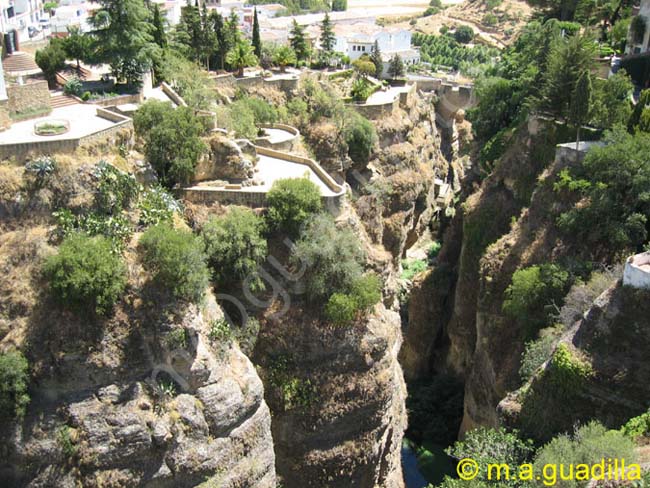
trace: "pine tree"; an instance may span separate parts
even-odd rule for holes
[[[371,60],[375,66],[375,77],[379,79],[381,78],[383,71],[383,65],[381,53],[379,45],[376,39],[370,56]]]
[[[298,61],[305,61],[309,58],[310,52],[309,47],[307,43],[305,35],[304,28],[297,23],[295,19],[293,21],[292,28],[290,34],[290,43],[296,55]]]
[[[196,6],[188,5],[181,8],[181,18],[176,30],[176,39],[179,44],[183,46],[187,57],[195,61],[201,60],[203,45],[203,30],[199,8]]]
[[[396,54],[391,59],[389,64],[388,71],[389,76],[393,79],[403,76],[405,72],[404,64],[400,56]]]
[[[570,121],[576,128],[576,152],[579,148],[580,134],[581,127],[588,119],[592,96],[592,86],[589,71],[585,70],[580,74],[571,98],[569,117]]]
[[[165,49],[168,43],[166,31],[165,30],[164,21],[158,4],[154,3],[152,9],[153,40],[161,49]]]
[[[215,32],[217,49],[218,63],[220,69],[225,69],[225,57],[229,49],[229,47],[226,36],[223,16],[218,12],[213,10],[209,15],[210,24]]]
[[[331,21],[328,13],[326,13],[322,22],[321,27],[321,48],[328,56],[332,54],[336,42],[336,38],[333,29]]]
[[[261,58],[262,51],[262,47],[260,35],[258,16],[257,9],[254,7],[253,29],[252,36],[252,42],[254,49],[255,54],[258,58]]]
[[[141,82],[143,73],[152,65],[151,53],[153,44],[152,27],[150,20],[150,13],[144,4],[143,0],[97,0],[102,7],[96,11],[90,19],[90,23],[93,28],[93,35],[95,42],[95,54],[97,63],[108,63],[114,76],[127,82],[131,85],[136,85]]]
[[[210,18],[207,11],[206,3],[204,1],[201,13],[201,53],[200,53],[205,60],[207,70],[210,71],[210,60],[217,47],[217,41],[215,32],[211,25]]]

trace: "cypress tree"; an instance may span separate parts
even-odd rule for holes
[[[375,74],[376,78],[380,79],[383,71],[383,65],[380,48],[377,40],[376,39],[370,56],[371,60],[375,66]]]
[[[576,152],[579,148],[580,134],[581,127],[588,119],[592,96],[592,86],[589,71],[585,70],[580,74],[571,99],[569,117],[570,121],[576,128]]]
[[[160,48],[165,49],[167,46],[167,35],[165,30],[164,23],[159,6],[158,4],[153,4],[152,11],[153,37],[154,41]]]
[[[254,49],[255,54],[260,60],[262,52],[262,47],[259,28],[258,14],[256,8],[254,8],[253,28],[252,37],[252,42]]]

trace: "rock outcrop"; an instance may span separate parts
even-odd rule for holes
[[[399,315],[379,305],[368,319],[350,328],[335,328],[294,309],[275,323],[268,323],[259,339],[256,355],[262,359],[268,403],[272,411],[272,424],[277,460],[278,474],[287,488],[319,487],[402,488],[403,484],[400,459],[402,435],[406,425],[405,399],[406,391],[397,356],[401,343]]]
[[[34,391],[27,418],[10,431],[3,431],[3,460],[0,476],[3,486],[52,487],[105,486],[193,487],[204,483],[208,486],[271,488],[276,486],[274,453],[270,427],[270,413],[263,397],[263,385],[252,364],[234,343],[216,343],[209,339],[210,323],[222,314],[213,297],[200,309],[193,305],[181,313],[152,315],[153,310],[109,323],[99,345],[74,351],[69,341],[59,353],[60,359],[50,365],[51,374],[42,374]],[[49,347],[38,354],[50,353]]]
[[[257,157],[254,148],[248,140],[240,140],[234,141],[221,134],[215,133],[207,140],[208,152],[198,163],[195,172],[193,180],[197,182],[209,180],[231,179],[238,180],[244,180],[253,178],[255,166],[257,163]]]

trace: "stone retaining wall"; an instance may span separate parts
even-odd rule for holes
[[[7,91],[8,101],[6,108],[10,115],[23,113],[43,109],[51,109],[51,99],[47,81],[43,80],[39,80],[20,85],[14,84],[6,87]]]
[[[300,133],[297,128],[284,124],[276,123],[274,124],[261,124],[259,128],[268,128],[284,130],[292,134],[291,138],[284,141],[273,143],[270,140],[269,136],[257,137],[254,143],[258,146],[269,148],[286,152],[291,152],[295,150],[300,138]]]
[[[191,202],[198,203],[209,203],[217,201],[226,204],[236,204],[249,206],[255,208],[264,206],[266,202],[266,192],[260,191],[244,191],[233,189],[202,187],[183,188],[177,192],[179,196]],[[323,204],[330,212],[336,214],[340,209],[347,190],[340,185],[317,163],[313,160],[259,146],[254,146],[258,154],[289,161],[307,166],[313,170],[317,175],[336,195],[322,197]]]

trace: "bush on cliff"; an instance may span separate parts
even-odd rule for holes
[[[289,178],[275,181],[267,195],[268,212],[267,217],[270,229],[285,232],[291,237],[297,236],[303,224],[314,214],[321,210],[321,198],[318,186],[306,178]]]
[[[197,302],[202,299],[209,282],[209,274],[202,241],[190,232],[173,228],[165,224],[160,224],[148,229],[142,236],[139,243],[142,253],[142,260],[145,268],[152,273],[154,282],[160,287],[170,291],[174,298],[192,302]]]
[[[123,262],[121,256],[115,253],[110,240],[101,236],[91,237],[78,233],[71,233],[62,243],[57,254],[48,258],[44,267],[45,276],[49,279],[49,285],[55,297],[62,305],[77,309],[85,310],[90,309],[99,314],[108,313],[124,291],[127,282],[126,267]]]
[[[553,312],[562,304],[562,300],[570,285],[569,273],[558,266],[553,264],[544,264],[532,266],[518,270],[513,275],[511,284],[505,292],[505,299],[502,306],[504,312],[522,325],[528,337],[533,337],[536,332],[549,324]]]
[[[367,163],[377,140],[377,136],[374,126],[369,120],[355,112],[349,111],[343,131],[343,135],[348,146],[348,154],[353,161],[357,163]]]
[[[330,297],[325,308],[325,315],[327,319],[335,325],[340,326],[347,325],[354,321],[355,318],[367,312],[377,303],[381,300],[381,281],[377,275],[373,273],[369,273],[356,279],[345,289],[346,293],[340,292],[333,293]]]
[[[350,229],[338,229],[330,215],[320,214],[312,218],[308,223],[295,247],[291,258],[294,265],[297,269],[304,269],[303,278],[307,299],[312,302],[327,300],[334,292],[345,292],[350,289],[350,285],[360,278],[363,270],[362,265],[364,255],[357,237]]]
[[[29,381],[29,366],[27,360],[20,351],[9,351],[4,353],[0,353],[0,418],[16,418],[21,419],[25,413],[30,400],[27,390]]]
[[[243,207],[232,207],[226,215],[211,218],[203,228],[202,235],[206,248],[210,266],[217,285],[225,285],[235,283],[246,279],[254,291],[263,288],[263,284],[257,272],[258,267],[267,256],[267,243],[262,234],[265,223],[250,209]]]

